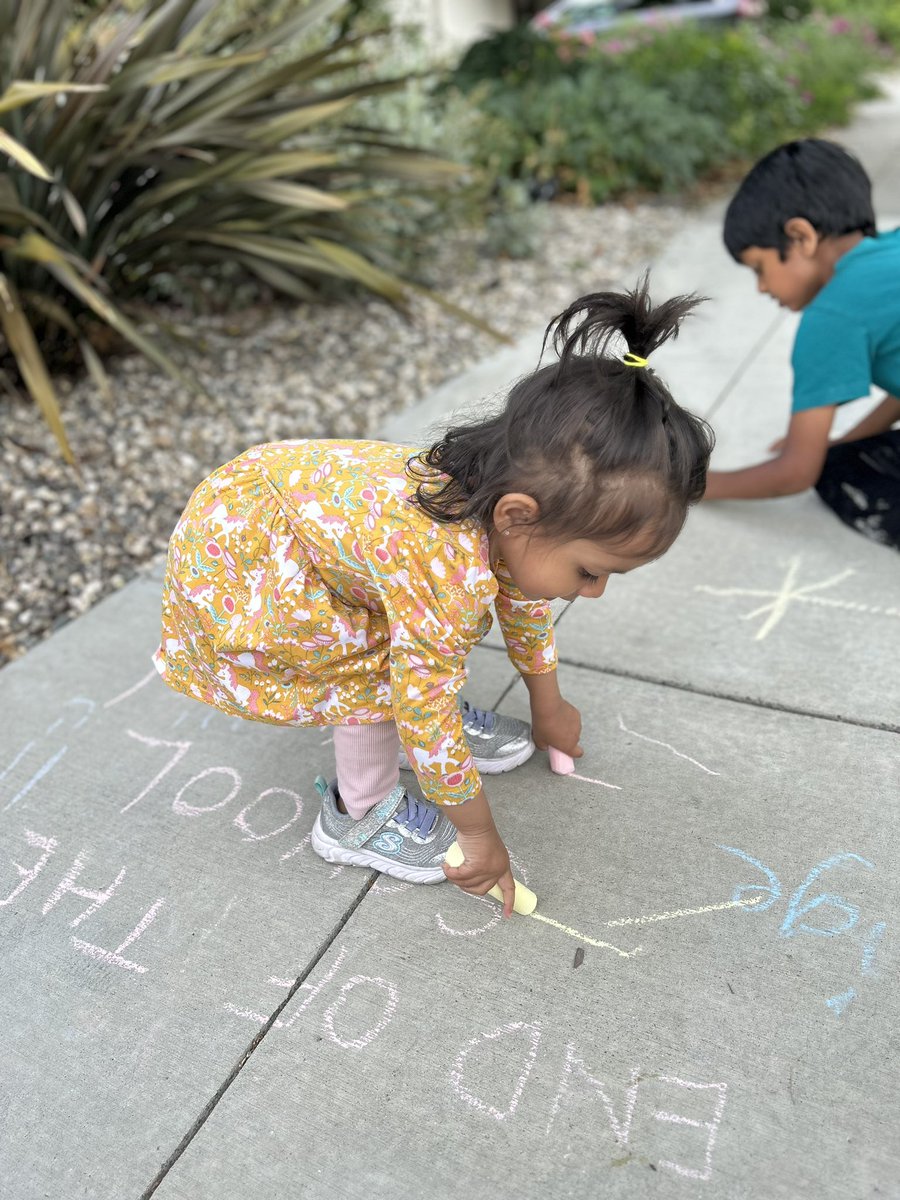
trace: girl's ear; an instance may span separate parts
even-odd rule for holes
[[[534,525],[540,514],[539,505],[533,497],[523,493],[506,493],[498,500],[493,511],[493,524],[495,529],[502,534],[522,531],[526,527]]]
[[[821,240],[820,236],[810,221],[801,217],[795,217],[789,219],[784,226],[784,232],[790,243],[805,257],[810,258],[815,255]]]

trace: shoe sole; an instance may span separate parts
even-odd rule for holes
[[[311,845],[316,854],[325,860],[332,863],[374,869],[406,882],[425,884],[435,884],[445,881],[446,877],[441,867],[417,867],[391,860],[369,851],[345,847],[325,833],[321,825],[320,815],[314,823],[311,836]]]
[[[508,772],[528,761],[535,751],[535,746],[533,742],[530,745],[513,754],[501,759],[481,759],[473,755],[473,761],[480,774],[494,775]],[[398,764],[401,770],[414,771],[405,753],[401,750],[398,760]]]

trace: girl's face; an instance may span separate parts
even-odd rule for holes
[[[646,554],[646,538],[636,537],[611,549],[602,543],[589,540],[560,541],[547,538],[522,526],[514,527],[495,535],[497,551],[503,559],[515,584],[528,600],[549,600],[558,598],[570,601],[578,597],[597,598],[603,595],[611,575],[622,575],[652,560],[653,556]]]

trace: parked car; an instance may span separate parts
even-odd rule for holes
[[[532,28],[545,31],[553,30],[573,35],[601,34],[630,23],[653,24],[691,20],[706,21],[722,21],[761,16],[765,10],[765,0],[629,0],[556,0],[531,19]]]

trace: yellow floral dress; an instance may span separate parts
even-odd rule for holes
[[[215,472],[196,489],[171,537],[164,588],[161,643],[153,659],[162,677],[173,688],[236,716],[300,727],[395,721],[427,797],[438,804],[463,802],[478,792],[481,783],[467,746],[456,697],[464,681],[466,654],[489,630],[493,603],[512,663],[524,674],[542,674],[556,667],[550,606],[524,599],[502,565],[491,569],[486,531],[476,521],[438,524],[413,502],[415,487],[405,465],[417,449],[373,441],[293,441],[256,446]]]

